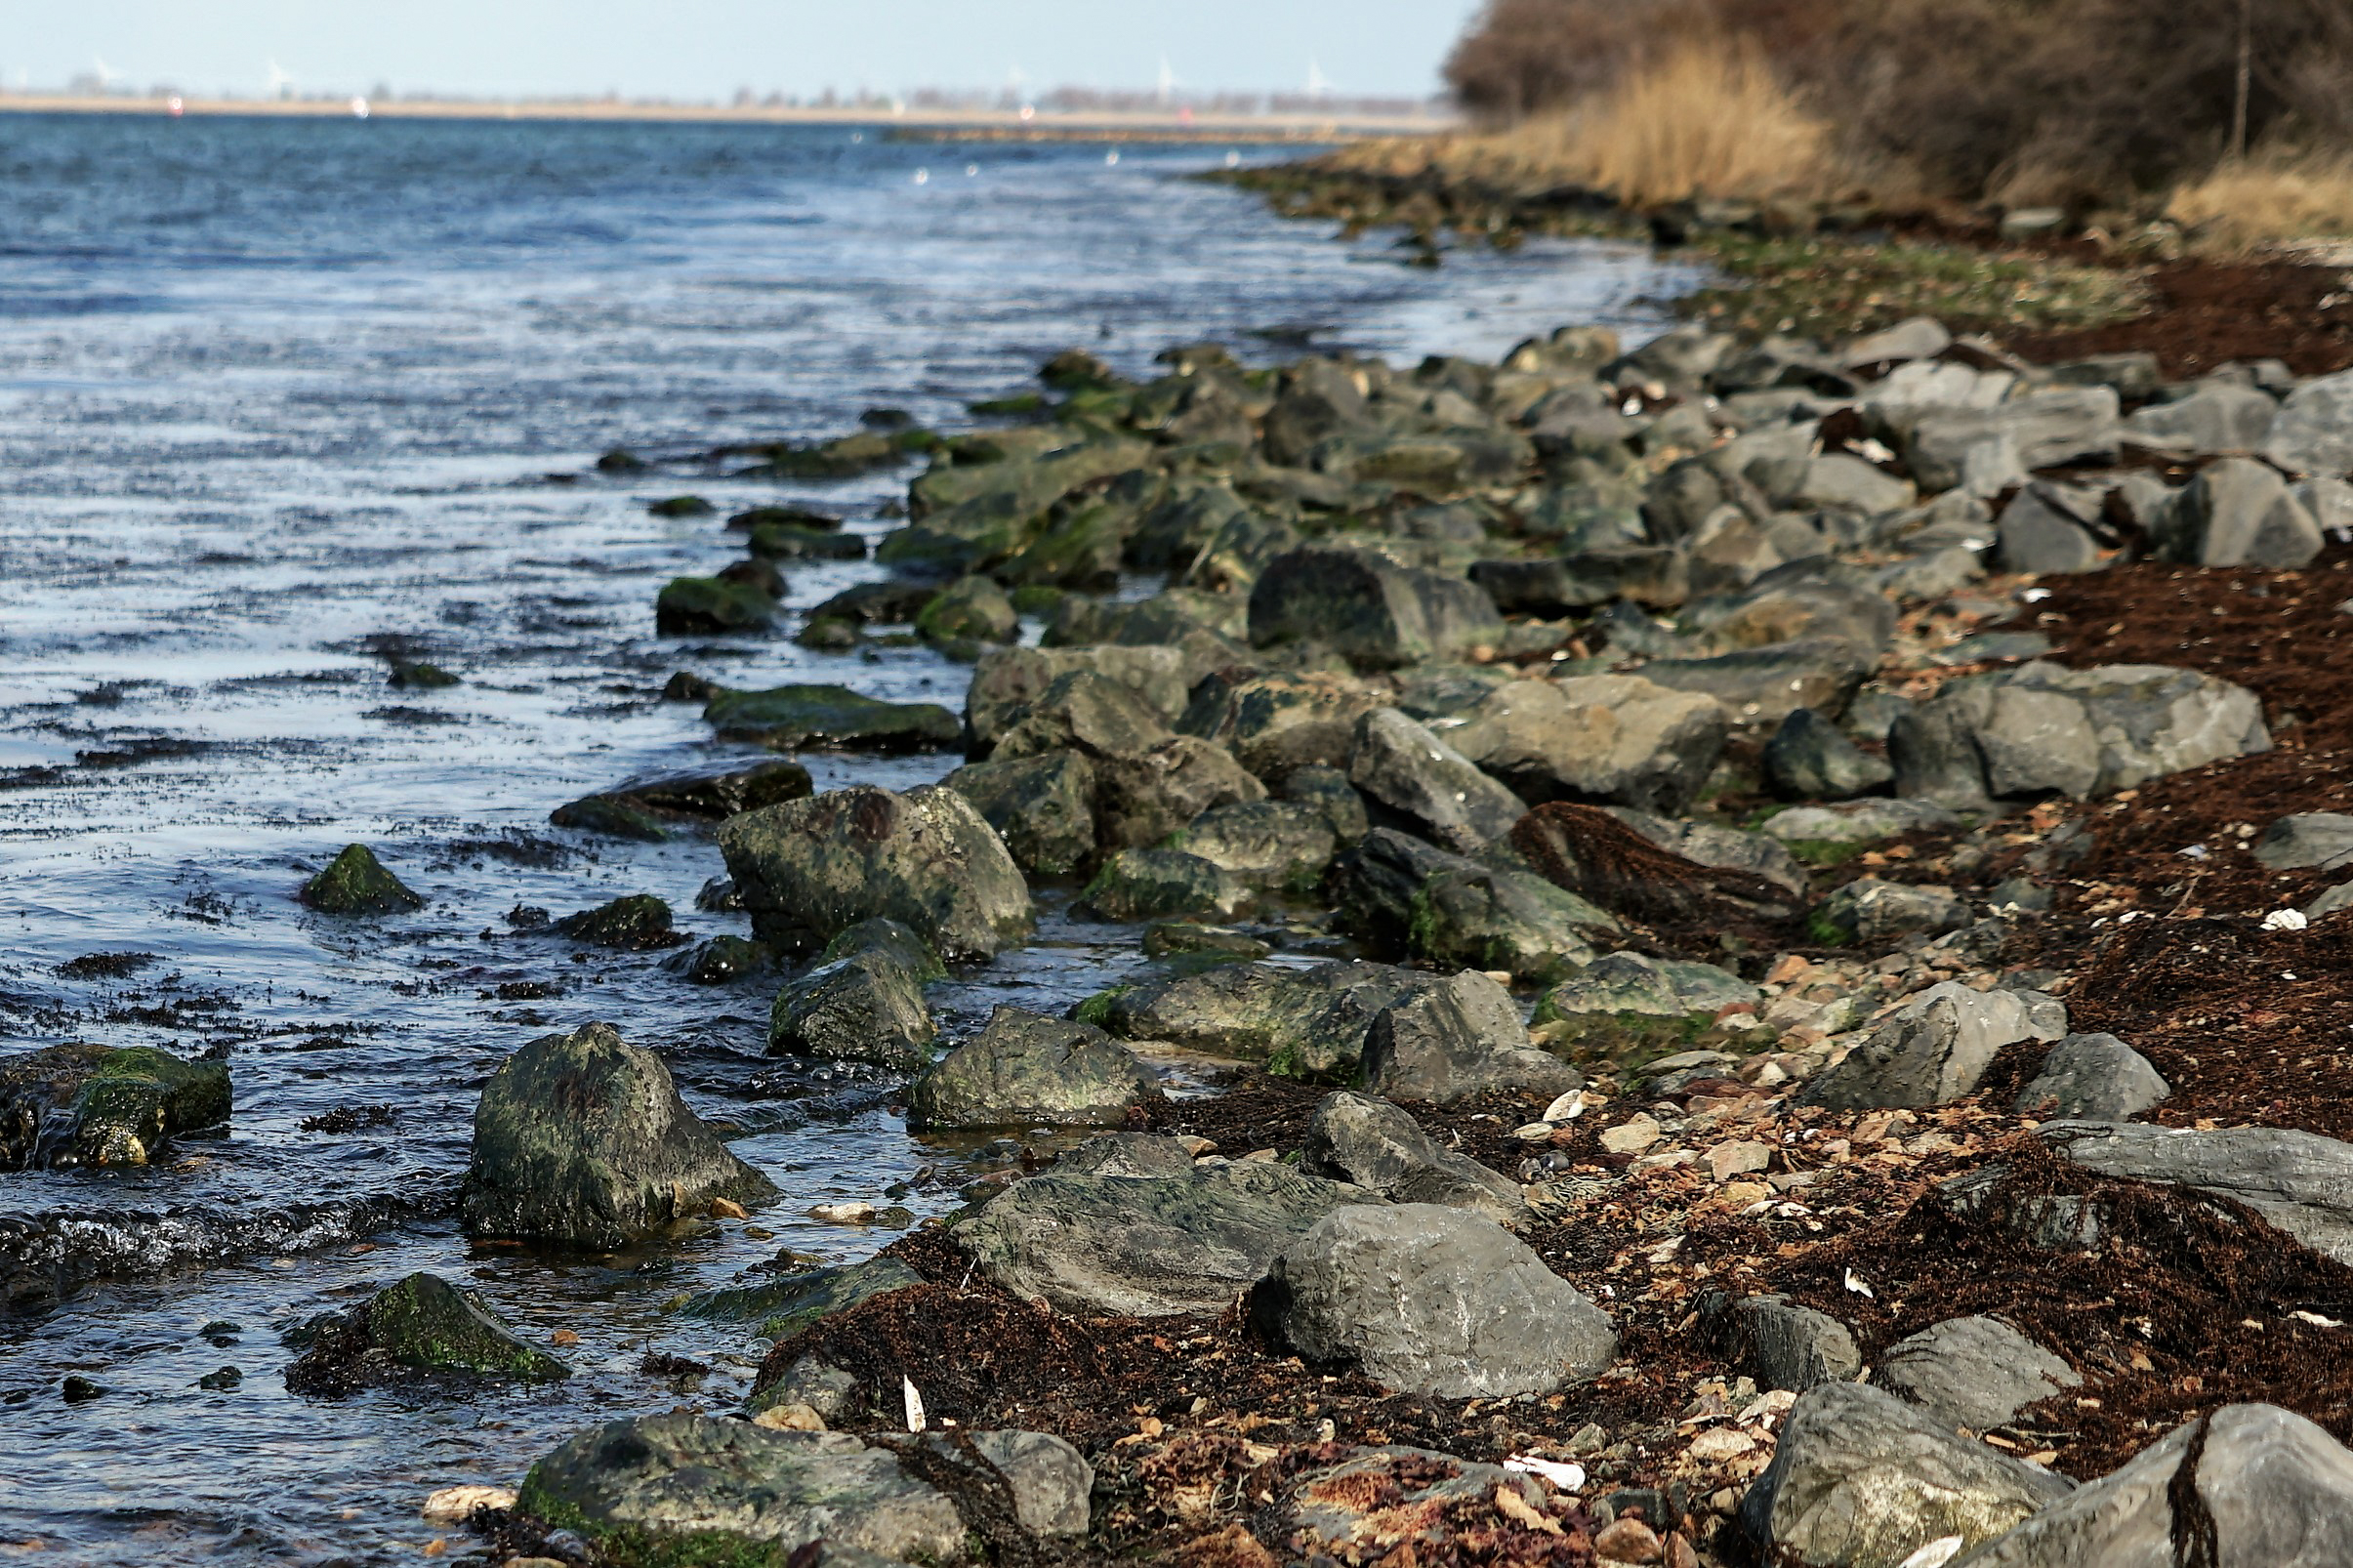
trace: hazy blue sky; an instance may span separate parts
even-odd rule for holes
[[[1165,59],[1181,87],[1293,91],[1306,85],[1311,59],[1337,93],[1394,95],[1435,91],[1439,62],[1478,0],[1184,0],[1149,5],[1107,0],[17,0],[0,36],[0,83],[56,87],[101,62],[121,83],[259,94],[269,90],[273,66],[301,91],[434,90],[474,94],[603,93],[718,98],[741,88],[812,95],[824,89],[896,91],[923,86],[1004,87],[1015,72],[1034,90],[1064,84],[1151,87]]]

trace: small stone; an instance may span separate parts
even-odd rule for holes
[[[827,1429],[822,1417],[806,1403],[792,1401],[763,1409],[753,1417],[754,1424],[775,1430],[822,1431]]]
[[[1706,1157],[1713,1179],[1719,1183],[1727,1182],[1735,1176],[1767,1170],[1773,1152],[1770,1145],[1751,1140],[1742,1140],[1717,1145],[1709,1150]]]
[[[464,1523],[477,1508],[512,1509],[516,1503],[516,1493],[510,1488],[478,1484],[464,1484],[437,1489],[429,1495],[422,1506],[421,1514],[425,1519],[441,1523]]]
[[[1603,1133],[1598,1141],[1605,1152],[1624,1155],[1638,1155],[1656,1144],[1663,1135],[1660,1124],[1646,1113],[1637,1113],[1632,1119]]]
[[[384,868],[366,845],[352,844],[344,848],[326,868],[311,878],[301,890],[301,901],[323,913],[344,916],[384,915],[422,908],[426,901]]]
[[[1662,1548],[1659,1537],[1648,1525],[1635,1518],[1623,1517],[1605,1526],[1593,1537],[1594,1552],[1604,1561],[1631,1563],[1651,1563],[1661,1560]]]
[[[808,1212],[811,1217],[830,1224],[850,1225],[863,1225],[871,1222],[879,1212],[876,1205],[865,1201],[813,1206]]]

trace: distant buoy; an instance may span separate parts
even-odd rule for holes
[[[928,168],[919,168],[914,175],[914,183],[919,186],[928,184],[929,177]]]
[[[1105,161],[1106,166],[1116,166],[1120,161],[1120,154],[1118,150],[1114,149],[1106,152]]]
[[[365,120],[370,117],[370,106],[365,97],[355,97],[351,100],[350,107],[352,114],[356,119]]]

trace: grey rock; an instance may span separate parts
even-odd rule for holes
[[[2353,474],[2353,372],[2342,372],[2304,383],[2289,395],[2274,422],[2262,454],[2284,469],[2302,475],[2341,478]]]
[[[875,916],[897,920],[915,930],[951,962],[980,961],[1026,939],[1034,923],[1026,885],[997,834],[963,795],[933,785],[900,794],[871,786],[858,786],[732,817],[721,825],[720,845],[760,938],[787,952],[821,947],[843,928]]]
[[[2017,1094],[2013,1107],[2019,1114],[2091,1121],[2126,1121],[2162,1103],[2171,1093],[2170,1087],[2146,1058],[2111,1034],[2075,1034],[2062,1038],[2044,1058],[2038,1075]]]
[[[1033,1535],[1068,1538],[1086,1536],[1091,1526],[1091,1501],[1094,1480],[1094,1469],[1075,1448],[1055,1435],[1030,1431],[993,1430],[972,1433],[971,1445],[1005,1480],[1012,1497],[1016,1523]],[[941,1451],[955,1452],[951,1436],[936,1433],[927,1440]]]
[[[1986,569],[1977,551],[1960,546],[1927,549],[1882,569],[1878,575],[1879,588],[1893,599],[1906,602],[1938,600],[1959,593],[1985,577]]]
[[[1767,781],[1777,794],[1796,799],[1840,799],[1869,793],[1889,786],[1895,773],[1885,760],[1865,753],[1832,721],[1806,708],[1793,710],[1777,728],[1761,754]]]
[[[1529,1043],[1527,1031],[1507,991],[1481,972],[1465,970],[1391,1004],[1375,1017],[1364,1039],[1362,1064],[1365,1089],[1388,1098],[1452,1104],[1475,1094],[1497,1089],[1525,1089],[1551,1095],[1582,1086],[1584,1076]]]
[[[2112,388],[2086,387],[2058,389],[2009,399],[1983,410],[1934,413],[1918,421],[1907,443],[1907,461],[1916,480],[1926,490],[1939,491],[1966,485],[1972,494],[1993,495],[2011,476],[2079,460],[2114,461],[2122,433],[2119,398]]]
[[[1985,1316],[1950,1318],[1895,1343],[1884,1352],[1871,1380],[1941,1423],[1976,1434],[2009,1423],[2022,1409],[2083,1382],[2065,1361],[2008,1325]]]
[[[1436,986],[1436,977],[1419,971],[1367,963],[1332,963],[1303,970],[1267,963],[1235,965],[1109,993],[1082,1006],[1081,1014],[1119,1038],[1162,1042],[1218,1056],[1268,1062],[1276,1070],[1300,1077],[1343,1077],[1356,1072],[1374,1019],[1396,1002]]]
[[[891,1558],[953,1563],[967,1559],[966,1530],[951,1500],[906,1471],[896,1456],[845,1433],[783,1431],[687,1414],[617,1420],[574,1437],[533,1465],[519,1491],[523,1510],[576,1528],[593,1543],[617,1536],[640,1551],[706,1549],[711,1536],[740,1542],[743,1552],[765,1548],[776,1561],[816,1540]]]
[[[1358,720],[1383,701],[1368,683],[1347,676],[1329,673],[1236,670],[1206,677],[1177,724],[1182,731],[1225,746],[1246,770],[1264,780],[1282,779],[1310,764],[1345,768]]]
[[[1332,647],[1359,669],[1389,669],[1436,658],[1458,656],[1477,646],[1497,644],[1504,633],[1503,621],[1483,590],[1464,580],[1399,566],[1370,554],[1346,550],[1303,549],[1281,556],[1269,563],[1251,591],[1250,631],[1252,644],[1263,648],[1307,640]]]
[[[1616,1337],[1606,1315],[1502,1226],[1453,1208],[1430,1204],[1339,1208],[1282,1250],[1252,1298],[1252,1315],[1311,1363],[1349,1366],[1392,1388],[1449,1398],[1541,1395],[1600,1374],[1616,1352]]]
[[[1198,816],[1177,837],[1172,846],[1207,860],[1252,887],[1305,891],[1315,887],[1337,851],[1337,839],[1324,813],[1309,805],[1258,800],[1216,806]]]
[[[2337,478],[2316,477],[2306,479],[2294,485],[2291,492],[2324,530],[2334,530],[2339,540],[2353,530],[2353,484]]]
[[[878,1256],[856,1264],[811,1269],[750,1286],[721,1288],[695,1294],[678,1306],[681,1316],[713,1321],[752,1322],[761,1336],[778,1341],[800,1334],[826,1317],[851,1308],[877,1297],[923,1284],[923,1277],[894,1257]]]
[[[1060,676],[1011,716],[988,756],[1006,760],[1072,750],[1096,758],[1140,753],[1171,737],[1172,732],[1163,717],[1124,683],[1093,670],[1076,670]]]
[[[2353,814],[2330,812],[2306,812],[2288,815],[2271,822],[2250,851],[2260,864],[2273,871],[2312,868],[2333,870],[2353,863]]]
[[[2037,482],[2020,491],[2002,510],[1998,524],[1998,552],[2002,570],[2026,574],[2061,574],[2092,571],[2103,565],[2098,542],[2082,515],[2052,486]]]
[[[1179,1138],[1147,1134],[1112,1133],[1094,1135],[1058,1159],[1054,1168],[1067,1174],[1130,1176],[1182,1176],[1194,1169],[1194,1157]]]
[[[1717,1296],[1702,1303],[1702,1327],[1717,1347],[1762,1388],[1803,1392],[1824,1383],[1852,1382],[1863,1370],[1860,1354],[1846,1326],[1824,1313],[1793,1303],[1778,1296],[1760,1296],[1732,1300]]]
[[[1850,340],[1837,357],[1842,366],[1853,369],[1893,362],[1933,359],[1952,345],[1952,334],[1932,317],[1915,316],[1884,330]]]
[[[1395,709],[1378,709],[1364,715],[1355,727],[1349,763],[1349,780],[1368,802],[1444,846],[1465,853],[1505,837],[1527,809],[1519,798],[1423,726]]]
[[[2303,906],[2302,911],[2310,922],[2353,907],[2353,881],[2336,885],[2325,890]]]
[[[2071,1163],[2105,1177],[2186,1186],[2237,1200],[2307,1246],[2341,1262],[2353,1263],[2353,1145],[2308,1133],[2258,1127],[2196,1130],[2109,1122],[2052,1122],[2039,1130],[2043,1140]]]
[[[1276,1163],[1242,1161],[1197,1168],[1182,1176],[1149,1177],[1075,1175],[1053,1170],[1014,1183],[958,1230],[980,1274],[1023,1300],[1042,1300],[1058,1311],[1095,1315],[1153,1316],[1186,1312],[1219,1313],[1264,1274],[1276,1254],[1332,1210],[1371,1198],[1359,1188],[1312,1177]]]
[[[1385,1100],[1342,1090],[1329,1095],[1316,1106],[1301,1145],[1300,1169],[1306,1174],[1352,1184],[1396,1203],[1437,1204],[1465,1210],[1515,1228],[1527,1219],[1527,1209],[1516,1183],[1465,1156],[1440,1146],[1408,1113]]]
[[[1814,926],[1825,937],[1836,936],[1841,945],[1849,943],[1876,944],[1893,936],[1916,931],[1938,933],[1959,929],[1970,922],[1968,904],[1947,887],[1887,882],[1867,876],[1843,886],[1831,894],[1815,912]]]
[[[2176,1568],[2180,1522],[2173,1499],[2194,1441],[2203,1441],[2188,1480],[2212,1526],[2213,1563],[2229,1568],[2330,1568],[2353,1560],[2353,1455],[2310,1421],[2277,1406],[2237,1403],[2174,1430],[2109,1475],[2087,1484],[1956,1562],[1952,1568]]]
[[[970,1127],[1120,1126],[1132,1112],[1163,1097],[1156,1076],[1130,1052],[1094,1025],[1041,1015],[1001,1004],[981,1033],[934,1065],[914,1084],[908,1098],[909,1126],[917,1130]]]
[[[1801,1101],[1840,1109],[1925,1107],[1947,1103],[1972,1093],[2002,1046],[2030,1038],[2056,1038],[2065,1026],[2037,1013],[2017,992],[1979,992],[1950,980],[1924,990],[1849,1052],[1845,1058],[1808,1081]]]
[[[1334,835],[1338,848],[1352,847],[1370,832],[1370,820],[1362,798],[1340,767],[1313,763],[1294,769],[1282,777],[1279,796],[1285,801],[1312,807],[1322,816]]]
[[[770,1011],[768,1053],[804,1055],[824,1059],[863,1061],[903,1071],[917,1070],[929,1062],[929,1046],[937,1033],[915,971],[885,951],[861,951],[821,966],[782,988]]]
[[[1094,809],[1098,846],[1105,850],[1157,845],[1215,806],[1264,799],[1266,788],[1220,746],[1192,736],[1177,735],[1139,753],[1098,758],[1094,764],[1096,784]]]
[[[2209,382],[2182,398],[2142,407],[2125,420],[2126,437],[2142,445],[2190,457],[2261,451],[2281,408],[2278,402],[2259,390]]]
[[[1157,646],[1090,646],[1052,648],[1006,648],[985,653],[974,668],[966,702],[966,722],[974,753],[984,756],[1028,706],[1060,677],[1080,670],[1105,675],[1133,691],[1166,723],[1184,711],[1190,682],[1185,656],[1176,648]]]
[[[1182,917],[1232,918],[1249,899],[1249,886],[1210,860],[1176,848],[1126,848],[1108,857],[1087,887],[1082,912],[1109,922],[1129,922]]]
[[[2274,468],[2254,460],[2233,457],[2208,465],[2162,508],[2153,520],[2152,541],[2158,558],[2204,566],[2253,566],[2274,569],[2300,569],[2317,557],[2326,542],[2319,525]]]
[[[1711,1027],[1725,1007],[1757,1004],[1762,993],[1716,966],[1620,952],[1606,955],[1547,993],[1534,1011],[1534,1028],[1553,1049],[1572,1052],[1580,1060],[1620,1055],[1627,1049],[1677,1046]]]
[[[655,1052],[628,1045],[606,1024],[591,1024],[571,1034],[543,1036],[507,1058],[482,1091],[475,1115],[472,1159],[461,1195],[461,1217],[470,1235],[609,1250],[658,1233],[677,1221],[706,1213],[714,1197],[745,1205],[766,1202],[780,1195],[771,1181],[733,1154],[680,1098],[665,1063]]]
[[[1061,750],[1010,760],[975,763],[958,769],[942,780],[943,786],[965,796],[1004,842],[1014,864],[1025,872],[1048,876],[1068,875],[1092,858],[1097,840],[1094,813],[1094,770],[1087,756],[1075,750]]]
[[[1723,705],[1708,696],[1662,687],[1637,676],[1603,675],[1558,681],[1511,681],[1495,689],[1447,739],[1464,757],[1507,784],[1521,801],[1537,804],[1559,799],[1607,802],[1672,814],[1685,808],[1701,789],[1722,753],[1731,723]]]
[[[1596,906],[1529,870],[1510,865],[1492,865],[1422,846],[1427,853],[1413,856],[1427,873],[1405,890],[1403,952],[1410,958],[1434,967],[1508,972],[1514,980],[1550,981],[1591,960],[1596,944],[1621,930],[1618,922]],[[1343,916],[1352,927],[1369,914],[1351,899],[1372,881],[1368,872],[1383,847],[1406,838],[1386,833],[1380,842],[1369,836],[1335,887]],[[1382,880],[1394,884],[1408,868],[1395,862],[1381,868]]]
[[[1879,1388],[1849,1382],[1828,1382],[1802,1394],[1783,1425],[1772,1463],[1742,1500],[1738,1522],[1755,1549],[1803,1568],[1896,1568],[1929,1543],[1959,1535],[1964,1549],[2000,1536],[2072,1490],[2066,1479],[1961,1437]]]
[[[861,1386],[855,1375],[819,1359],[814,1355],[805,1355],[794,1361],[747,1401],[747,1410],[752,1414],[796,1403],[805,1405],[826,1422],[836,1422],[850,1411]]]
[[[1767,835],[1693,821],[1673,819],[1621,807],[1610,812],[1657,845],[1700,865],[1746,871],[1797,893],[1807,887],[1806,871],[1780,841]]]
[[[810,795],[810,775],[800,763],[773,760],[745,766],[739,763],[695,768],[635,779],[557,807],[549,816],[553,824],[610,836],[657,842],[671,838],[680,827],[710,824],[739,812]]]
[[[1720,700],[1741,724],[1758,727],[1777,725],[1791,711],[1802,707],[1835,716],[1842,713],[1853,694],[1876,667],[1877,660],[1843,640],[1817,637],[1710,656],[1652,658],[1637,671],[1644,680],[1678,690],[1703,693]]]
[[[1842,845],[1878,843],[1917,831],[1959,827],[1961,819],[1953,812],[1927,802],[1915,800],[1865,800],[1834,805],[1795,807],[1775,813],[1759,826],[1762,833],[1785,845],[1812,843]]]

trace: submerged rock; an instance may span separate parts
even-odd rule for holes
[[[888,703],[837,685],[794,684],[760,690],[722,690],[708,700],[703,715],[722,738],[747,741],[779,751],[814,748],[889,752],[954,749],[959,743],[963,729],[953,713],[933,703]]]
[[[686,770],[633,780],[561,805],[549,814],[553,825],[655,843],[670,839],[677,827],[712,824],[738,813],[808,796],[813,788],[808,770],[798,763],[779,759],[751,764]]]
[[[777,606],[774,597],[758,585],[720,577],[682,576],[673,580],[658,593],[656,607],[656,630],[663,636],[721,634],[765,628]]]
[[[433,1273],[419,1271],[381,1292],[339,1323],[321,1330],[305,1355],[287,1370],[287,1386],[297,1393],[333,1394],[398,1379],[403,1373],[455,1374],[542,1382],[568,1378],[571,1368],[523,1341],[472,1292],[460,1289]]]
[[[299,895],[304,903],[325,914],[349,916],[392,914],[422,908],[427,901],[384,868],[366,845],[352,844],[344,848],[327,867],[306,883]]]
[[[591,1024],[571,1034],[542,1036],[509,1057],[484,1088],[475,1117],[473,1154],[461,1200],[461,1215],[471,1235],[599,1249],[617,1248],[707,1212],[715,1197],[740,1204],[764,1203],[780,1195],[767,1177],[732,1154],[678,1095],[667,1067],[654,1052],[628,1045],[606,1024]]]
[[[901,794],[872,786],[858,786],[732,817],[719,830],[720,845],[759,937],[787,952],[809,952],[858,922],[882,916],[905,924],[949,962],[979,962],[1027,939],[1034,922],[1027,887],[1002,841],[962,794],[930,785]]]
[[[677,1307],[681,1315],[698,1319],[754,1322],[761,1337],[780,1341],[802,1333],[826,1316],[848,1309],[878,1296],[923,1284],[923,1277],[904,1262],[889,1256],[879,1256],[857,1264],[814,1269],[763,1284],[705,1291],[685,1300]]]
[[[1163,1097],[1156,1074],[1097,1027],[1000,1005],[982,1033],[942,1059],[914,1084],[908,1096],[908,1119],[911,1130],[969,1127],[1122,1126],[1136,1111]]]
[[[651,895],[630,895],[555,922],[555,930],[580,943],[625,950],[645,950],[676,946],[686,938],[672,928],[672,912],[666,901]]]
[[[225,1061],[187,1061],[158,1048],[73,1043],[0,1058],[0,1171],[67,1167],[142,1165],[150,1163],[177,1136],[227,1124],[231,1110],[230,1074]]]

